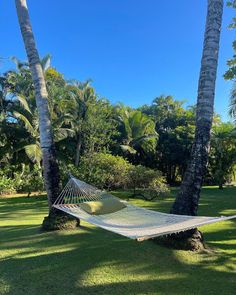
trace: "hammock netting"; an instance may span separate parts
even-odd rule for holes
[[[234,218],[236,218],[236,215],[232,216],[210,217],[178,215],[170,214],[149,210],[135,206],[125,202],[126,208],[113,213],[101,215],[91,215],[84,211],[79,205],[84,202],[100,200],[103,198],[102,191],[97,188],[82,181],[72,176],[71,178],[53,205],[54,207],[82,220],[107,230],[124,236],[133,239],[140,241],[164,235],[167,235],[195,228],[200,226]]]

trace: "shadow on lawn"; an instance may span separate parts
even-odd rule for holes
[[[236,236],[236,221],[228,221],[224,228],[206,233],[205,236],[208,244],[219,248],[219,252],[204,254],[188,253],[165,248],[155,244],[151,240],[139,243],[108,232],[98,228],[85,226],[80,229],[72,231],[49,232],[45,233],[40,231],[39,219],[33,224],[26,224],[8,225],[0,227],[0,294],[9,295],[21,295],[25,294],[36,295],[103,294],[168,294],[172,295],[211,294],[234,294],[236,286],[236,280],[235,267],[232,266],[235,259],[235,247],[232,243]],[[0,217],[6,217],[10,220],[12,215],[30,219],[30,215],[46,212],[45,199],[33,197],[29,199],[11,199],[0,200]],[[162,205],[153,203],[147,205],[159,210]],[[201,202],[209,202],[208,197]],[[231,246],[225,242],[231,242]],[[4,257],[1,255],[4,251]]]
[[[36,215],[45,211],[45,215],[48,211],[47,207],[45,207],[45,203],[46,197],[43,195],[40,196],[35,196],[28,198],[22,197],[18,197],[8,198],[0,197],[0,219],[9,219],[9,220],[17,218],[20,222],[25,220],[23,219],[38,216]]]
[[[12,250],[17,251],[0,262],[0,278],[10,286],[8,291],[4,293],[9,295],[36,294],[160,294],[232,294],[236,286],[235,273],[230,267],[224,271],[216,271],[213,267],[227,264],[235,254],[202,254],[201,260],[196,263],[183,262],[178,256],[178,252],[158,246],[150,241],[140,243],[126,239],[100,229],[84,227],[84,229],[67,232],[40,233],[39,226],[23,226],[2,227],[1,250]]]

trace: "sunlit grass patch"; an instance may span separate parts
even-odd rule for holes
[[[46,196],[33,196],[29,198],[18,196],[0,197],[0,295],[51,294],[128,294],[169,294],[173,295],[206,294],[234,294],[236,287],[236,221],[232,220],[205,226],[201,228],[208,246],[213,250],[208,253],[194,253],[186,251],[179,251],[159,246],[151,241],[137,242],[109,232],[83,222],[81,228],[75,230],[55,232],[41,232],[41,222],[48,212]],[[214,216],[236,214],[236,188],[228,188],[221,191],[216,188],[203,188],[199,211],[199,215]],[[150,202],[137,199],[130,199],[131,203],[150,209],[168,212],[174,199],[177,190],[173,189],[169,196]],[[119,197],[126,198],[127,192],[114,192]]]

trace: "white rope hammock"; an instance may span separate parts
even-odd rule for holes
[[[230,219],[236,218],[236,215],[232,216],[210,217],[177,215],[158,212],[131,205],[125,202],[126,206],[127,207],[114,213],[99,215],[91,215],[80,208],[80,203],[91,201],[101,200],[102,196],[101,195],[102,191],[72,176],[71,178],[53,205],[54,207],[82,220],[112,232],[140,241],[152,238],[159,236],[172,234],[191,229],[208,224]]]

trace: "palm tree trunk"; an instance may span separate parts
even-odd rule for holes
[[[82,140],[82,136],[80,130],[77,136],[76,152],[75,159],[75,166],[78,167],[79,165],[81,153]]]
[[[208,6],[204,40],[204,45],[203,50],[198,88],[197,108],[195,137],[188,166],[183,179],[180,189],[172,208],[171,213],[178,214],[197,215],[198,206],[203,179],[207,167],[210,144],[210,135],[212,123],[215,91],[215,85],[218,60],[218,56],[223,9],[223,0],[208,0]]]
[[[48,104],[48,95],[47,91],[43,72],[40,61],[39,55],[37,50],[29,16],[26,0],[15,0],[16,7],[17,11],[18,19],[28,59],[33,81],[35,90],[35,94],[39,117],[40,144],[41,146],[43,157],[43,162],[45,187],[47,192],[49,208],[50,209],[59,192],[59,171],[58,164],[56,160],[55,152],[55,148],[53,139],[51,121]]]

